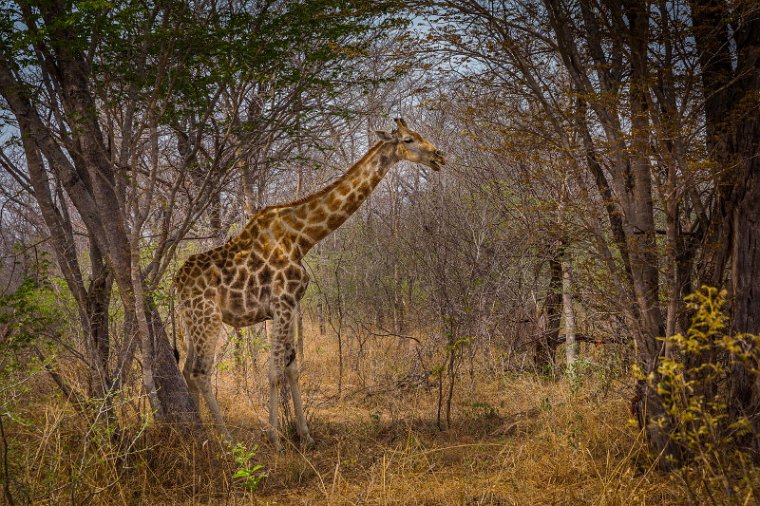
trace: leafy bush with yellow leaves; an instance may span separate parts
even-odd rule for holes
[[[759,435],[752,433],[752,426],[747,417],[731,413],[728,401],[728,383],[736,367],[744,367],[756,378],[759,372],[760,354],[760,336],[744,334],[732,335],[728,332],[729,319],[725,312],[726,292],[705,286],[686,298],[687,306],[692,313],[691,323],[685,334],[678,334],[664,338],[666,353],[660,360],[656,375],[650,375],[647,379],[660,398],[665,412],[657,422],[667,431],[675,451],[664,457],[678,462],[679,474],[698,503],[723,503],[725,498],[740,505],[746,497],[758,497],[759,469],[754,463],[749,449],[743,443]]]

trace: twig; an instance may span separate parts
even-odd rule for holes
[[[36,346],[33,348],[36,355],[41,362],[44,368],[49,374],[53,380],[59,387],[66,398],[80,415],[84,415],[85,414],[82,408],[83,404],[83,401],[80,394],[72,389],[55,369],[46,362],[46,358]]]

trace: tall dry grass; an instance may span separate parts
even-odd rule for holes
[[[220,369],[215,381],[219,399],[235,439],[250,449],[259,446],[252,463],[264,464],[267,476],[253,493],[232,477],[241,465],[214,433],[183,433],[155,426],[144,418],[144,402],[139,396],[125,394],[116,400],[124,430],[119,442],[84,419],[56,395],[43,376],[33,378],[37,395],[16,400],[13,419],[4,418],[11,497],[19,504],[286,504],[508,505],[557,504],[694,504],[678,475],[656,472],[637,431],[628,424],[631,381],[601,365],[604,351],[589,349],[585,355],[593,354],[576,383],[550,380],[533,375],[490,374],[488,364],[474,364],[471,371],[464,368],[455,394],[453,425],[443,432],[435,424],[437,390],[433,378],[414,384],[402,380],[418,355],[411,345],[388,338],[366,339],[360,347],[349,338],[341,393],[337,389],[337,348],[333,337],[319,337],[308,328],[302,382],[311,431],[318,443],[305,451],[292,442],[282,454],[274,452],[265,439],[266,399],[266,350],[227,345],[220,354]],[[727,497],[718,499],[726,504],[750,504],[758,498]]]

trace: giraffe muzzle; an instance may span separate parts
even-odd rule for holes
[[[446,162],[443,156],[443,153],[439,151],[436,151],[433,158],[431,158],[429,165],[434,171],[439,171],[442,166],[446,164]]]

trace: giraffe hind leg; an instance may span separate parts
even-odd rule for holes
[[[182,337],[184,360],[181,364],[183,377],[188,387],[189,392],[194,404],[196,410],[200,413],[199,391],[191,374],[195,361],[196,354],[190,330],[186,325],[187,317],[181,309],[177,315],[178,319],[177,332]]]
[[[208,407],[212,414],[216,428],[226,439],[230,440],[231,436],[225,425],[223,418],[211,385],[211,378],[209,374],[198,374],[194,379],[205,400]]]
[[[187,354],[182,372],[189,391],[190,395],[194,402],[196,410],[200,411],[200,392],[192,373],[192,368],[195,361],[195,354],[192,346],[187,346]]]

